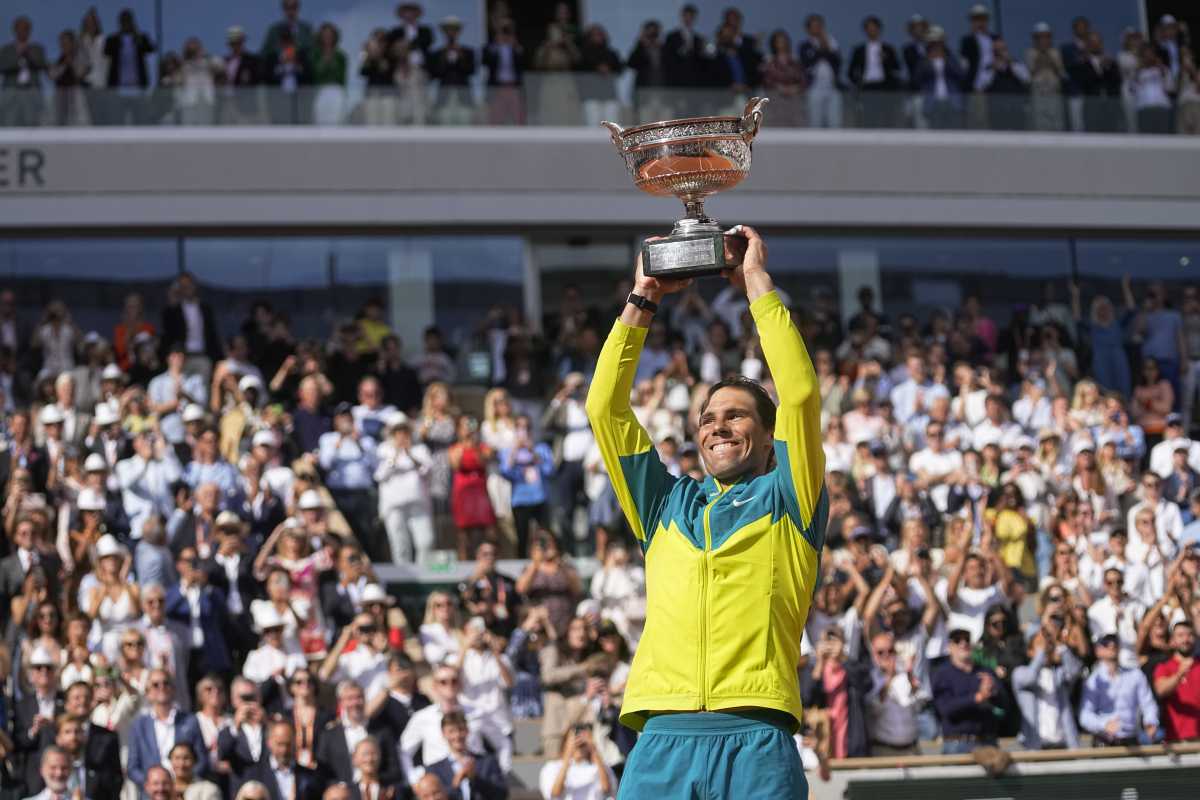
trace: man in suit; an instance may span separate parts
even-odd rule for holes
[[[930,127],[937,129],[962,127],[963,102],[962,98],[963,72],[956,58],[946,47],[944,29],[936,25],[931,27],[926,35],[927,56],[918,66],[917,83],[921,93],[923,114]]]
[[[335,638],[340,635],[341,629],[352,622],[361,609],[361,598],[363,590],[371,582],[366,570],[367,563],[365,555],[355,546],[347,545],[340,548],[337,557],[337,579],[322,584],[320,590],[322,612],[325,620]]]
[[[806,93],[810,127],[839,128],[842,124],[841,82],[838,75],[842,62],[842,58],[837,41],[829,34],[823,17],[818,14],[809,14],[805,20],[806,39],[799,45],[799,60],[808,78],[809,87]]]
[[[4,90],[3,100],[0,104],[0,121],[7,126],[30,126],[39,124],[43,106],[41,92],[41,75],[47,71],[48,67],[44,47],[31,41],[32,23],[27,16],[17,16],[13,22],[14,41],[0,48],[0,85]]]
[[[975,4],[968,12],[970,31],[962,37],[960,44],[960,53],[965,64],[965,73],[963,79],[962,91],[970,96],[967,111],[968,127],[979,129],[987,128],[988,123],[986,99],[984,93],[986,86],[985,82],[993,62],[993,43],[999,36],[990,30],[990,12],[984,4]]]
[[[259,645],[252,628],[249,610],[251,602],[262,594],[259,583],[253,575],[253,558],[245,552],[244,539],[249,527],[232,511],[222,511],[216,516],[214,524],[216,543],[215,552],[201,564],[209,585],[221,591],[226,600],[226,612],[230,622],[231,644],[238,654],[243,656]]]
[[[18,772],[30,761],[36,762],[38,746],[43,729],[53,729],[55,721],[63,708],[63,699],[57,688],[57,667],[54,655],[45,648],[40,646],[34,649],[30,657],[29,672],[31,691],[24,693],[16,705],[13,724],[13,740]]]
[[[345,680],[337,685],[337,695],[340,715],[336,723],[329,724],[319,738],[316,755],[319,772],[326,781],[339,781],[353,783],[355,768],[352,758],[360,742],[369,737],[364,691],[355,681]],[[386,785],[403,783],[403,774],[396,756],[396,742],[393,734],[385,729],[376,732],[380,753],[378,768],[379,780]]]
[[[44,448],[36,445],[33,436],[30,412],[24,409],[19,409],[10,415],[8,423],[8,448],[0,453],[0,491],[5,491],[10,484],[13,472],[19,469],[28,470],[32,480],[27,491],[45,493],[49,464],[47,454]]]
[[[107,86],[113,88],[106,104],[110,112],[104,122],[115,125],[139,124],[146,120],[146,104],[144,95],[136,90],[145,90],[149,85],[149,72],[146,57],[155,51],[155,45],[145,33],[138,30],[132,10],[123,9],[118,16],[118,31],[105,39],[104,53],[108,61],[108,75]]]
[[[508,790],[504,775],[495,758],[485,754],[473,752],[468,748],[469,727],[465,715],[458,710],[444,715],[441,723],[443,735],[449,748],[448,756],[428,767],[428,772],[436,775],[448,790],[450,800],[464,800],[467,796],[473,800],[507,800]]]
[[[376,697],[370,705],[368,730],[374,734],[381,730],[389,730],[395,735],[402,734],[413,714],[431,704],[429,698],[416,689],[416,675],[415,666],[404,653],[394,652],[389,656],[387,674],[387,692]]]
[[[354,773],[354,781],[349,784],[350,792],[350,800],[400,800],[408,795],[407,783],[390,781],[380,773],[382,757],[381,744],[372,737],[368,736],[357,743],[352,755],[352,761]]]
[[[666,82],[668,86],[680,88],[692,88],[698,86],[705,72],[704,63],[707,59],[705,38],[695,30],[698,13],[697,7],[689,2],[683,6],[680,12],[680,27],[668,33],[664,44],[662,56]]]
[[[188,626],[189,632],[189,652],[187,683],[190,688],[205,674],[214,673],[226,678],[232,672],[233,664],[226,637],[229,628],[224,593],[207,584],[207,575],[202,568],[194,547],[184,547],[176,561],[176,570],[180,577],[179,583],[169,588],[166,597],[166,617]]]
[[[283,19],[273,24],[268,30],[261,49],[261,54],[265,57],[276,55],[280,52],[286,35],[296,46],[306,51],[312,49],[314,42],[313,28],[310,23],[300,19],[301,0],[282,0]]]
[[[68,796],[67,790],[71,777],[72,759],[65,751],[56,746],[51,746],[43,750],[38,761],[41,780],[44,788],[40,791],[27,798],[27,800],[65,800]]]
[[[230,691],[234,712],[233,726],[221,728],[218,739],[218,752],[220,760],[229,762],[233,775],[233,784],[238,785],[247,780],[248,773],[267,755],[267,728],[259,691],[252,681],[240,677],[233,680]]]
[[[137,625],[142,631],[145,641],[145,657],[150,665],[163,669],[174,675],[187,675],[190,652],[187,642],[190,632],[188,627],[166,617],[166,591],[160,583],[149,583],[139,575],[139,580],[143,586],[141,600],[144,613]],[[179,680],[176,684],[176,701],[181,709],[187,710],[191,708],[191,686]],[[146,545],[141,541],[138,545],[139,550]]]
[[[862,26],[868,40],[857,46],[852,53],[847,76],[860,93],[863,125],[868,128],[893,127],[898,124],[896,93],[901,87],[901,66],[895,47],[881,40],[882,22],[877,16],[872,15],[865,18]]]
[[[33,566],[40,566],[44,579],[44,589],[46,598],[53,598],[57,596],[62,565],[57,555],[52,552],[42,552],[35,545],[38,522],[32,515],[23,514],[17,518],[12,537],[13,552],[0,561],[0,620],[5,623],[0,629],[6,628],[12,598],[24,592],[26,578]]]
[[[315,771],[297,764],[294,757],[294,730],[290,721],[278,720],[270,724],[267,741],[267,756],[248,769],[243,784],[252,780],[258,781],[266,786],[270,800],[315,800],[320,796],[321,780]]]
[[[145,695],[148,705],[147,709],[133,721],[129,734],[127,776],[134,784],[142,787],[142,799],[146,800],[147,794],[145,788],[148,770],[155,765],[161,765],[166,755],[177,742],[185,741],[191,744],[197,757],[196,776],[203,777],[208,769],[208,752],[196,719],[178,708],[174,700],[174,682],[171,674],[161,669],[152,669],[149,673]]]
[[[245,48],[246,34],[241,26],[231,26],[226,33],[228,51],[224,59],[224,71],[216,77],[220,88],[218,96],[218,115],[222,124],[232,125],[241,124],[259,124],[263,121],[260,106],[260,97],[256,89],[263,81],[263,65],[260,58]]]
[[[99,738],[88,733],[89,728],[96,728],[86,717],[65,713],[60,716],[53,730],[53,744],[47,743],[46,748],[54,746],[66,753],[71,763],[72,780],[80,789],[87,800],[117,800],[125,777],[119,767],[119,744],[115,734],[100,727],[108,736]],[[26,791],[32,794],[40,793],[47,786],[40,769],[33,769],[32,762],[26,770]],[[51,729],[47,728],[45,732],[50,733]]]
[[[1072,21],[1072,39],[1060,45],[1060,52],[1067,77],[1064,83],[1064,92],[1068,98],[1068,107],[1071,129],[1075,131],[1084,131],[1084,101],[1079,86],[1073,78],[1073,73],[1082,66],[1087,57],[1087,42],[1091,32],[1090,20],[1083,16],[1077,16]]]
[[[211,373],[212,365],[224,357],[224,349],[211,306],[200,299],[196,279],[190,272],[183,272],[176,281],[175,300],[162,311],[162,328],[161,347],[164,354],[169,353],[173,347],[182,345],[188,358],[185,370],[188,374],[199,373],[206,379]]]
[[[419,22],[423,14],[423,7],[417,3],[405,2],[398,5],[396,13],[401,23],[388,33],[388,40],[389,50],[396,41],[403,41],[408,44],[410,57],[419,53],[422,62],[429,52],[433,44],[433,34],[431,28]]]
[[[1103,39],[1099,33],[1091,32],[1087,36],[1086,51],[1068,70],[1069,77],[1082,98],[1084,129],[1089,132],[1117,132],[1121,117],[1118,98],[1121,91],[1121,77],[1120,70],[1114,59],[1104,53]]]
[[[93,709],[93,691],[91,685],[82,681],[77,681],[68,687],[64,695],[63,712],[58,719],[65,717],[81,719],[84,727],[80,732],[82,750],[85,754],[89,768],[106,768],[119,758],[120,743],[117,734],[90,721],[90,716]],[[39,735],[39,750],[54,744],[56,739],[56,728],[43,727]],[[121,783],[117,783],[115,792],[119,792]]]

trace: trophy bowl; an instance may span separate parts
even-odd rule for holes
[[[687,216],[676,222],[670,237],[648,242],[643,247],[643,269],[648,276],[687,277],[716,273],[740,263],[745,247],[744,238],[724,236],[721,226],[704,212],[704,200],[717,192],[734,187],[749,174],[752,158],[752,142],[760,128],[767,98],[754,97],[749,100],[741,116],[713,116],[663,121],[625,128],[611,122],[601,122],[607,129],[637,188],[654,196],[675,196],[683,202]]]

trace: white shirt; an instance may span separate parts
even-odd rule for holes
[[[341,722],[344,732],[347,748],[347,752],[353,756],[355,749],[361,741],[367,737],[368,733],[363,724],[352,724],[343,714]]]
[[[204,324],[203,317],[199,303],[193,300],[181,302],[181,308],[186,326],[185,347],[188,353],[205,353],[204,330]]]
[[[1193,469],[1200,471],[1200,443],[1191,441],[1188,437],[1177,437],[1169,440],[1165,440],[1157,444],[1151,449],[1149,459],[1149,469],[1165,480],[1169,477],[1173,469],[1173,454],[1179,445],[1183,444],[1188,446],[1188,465]]]
[[[160,720],[152,710],[148,712],[151,716],[153,722],[155,739],[162,765],[169,767],[169,753],[175,742],[175,730],[177,713],[176,709],[172,708],[166,720]]]
[[[420,626],[418,634],[426,662],[431,665],[437,665],[458,654],[460,650],[459,640],[440,623],[425,623]]]
[[[865,67],[862,80],[864,84],[880,83],[886,80],[882,60],[882,43],[878,41],[867,41],[865,51]]]
[[[28,574],[30,567],[39,563],[39,559],[38,555],[35,551],[22,548],[18,548],[17,554],[24,574]]]
[[[945,59],[940,57],[931,59],[931,63],[933,68],[935,77],[934,86],[934,99],[943,100],[947,99],[949,95],[948,86],[945,77]]]
[[[230,589],[227,598],[227,605],[230,612],[234,614],[240,614],[244,608],[238,585],[238,579],[240,560],[240,553],[235,553],[231,555],[224,555],[217,553],[214,558],[217,563],[222,566],[226,574]]]
[[[1091,635],[1095,638],[1112,633],[1117,635],[1119,648],[1118,661],[1121,666],[1127,668],[1138,668],[1139,664],[1135,649],[1138,625],[1146,610],[1142,604],[1132,599],[1126,599],[1118,605],[1106,595],[1092,604],[1087,613]]]
[[[434,703],[415,712],[402,732],[399,745],[401,761],[410,785],[414,784],[424,773],[424,769],[413,765],[413,757],[419,749],[421,751],[423,764],[430,765],[447,757],[450,752],[441,730],[443,711],[438,703]],[[476,727],[472,725],[468,734],[467,749],[473,752],[481,752],[483,747],[481,738]]]
[[[1049,744],[1065,742],[1065,734],[1062,727],[1059,707],[1057,703],[1057,690],[1055,684],[1054,669],[1044,666],[1038,671],[1037,682],[1039,690],[1035,695],[1038,734],[1042,742]]]
[[[993,44],[991,35],[985,32],[974,34],[979,48],[979,54],[978,71],[975,78],[974,87],[975,91],[982,91],[986,86],[993,62]]]
[[[429,507],[429,488],[426,478],[433,466],[433,459],[425,444],[415,444],[403,451],[398,450],[391,440],[383,442],[377,450],[378,465],[373,476],[378,485],[380,514],[383,515],[392,508],[412,504]]]
[[[303,655],[295,653],[289,653],[269,645],[264,644],[248,654],[243,669],[243,676],[257,684],[271,679],[282,670],[284,676],[289,677],[299,669],[305,668],[306,661]]]
[[[342,654],[339,658],[336,672],[331,680],[335,685],[338,681],[347,679],[355,681],[363,690],[368,703],[379,693],[387,690],[386,683],[387,657],[370,649],[367,645],[361,642],[351,652]]]
[[[257,762],[260,758],[263,744],[262,726],[246,723],[241,725],[240,730],[246,739],[251,756],[253,761]]]
[[[1183,524],[1180,510],[1177,504],[1161,498],[1153,508],[1155,512],[1155,527],[1162,547],[1166,541],[1170,544],[1169,551],[1164,546],[1164,556],[1173,557],[1176,543],[1179,539],[1183,529]],[[1136,517],[1139,512],[1150,506],[1144,500],[1131,507],[1127,515],[1127,531],[1130,538],[1129,545],[1132,549],[1135,541],[1140,541],[1136,527]],[[1130,557],[1134,558],[1131,552]]]
[[[205,641],[203,629],[200,623],[200,600],[201,586],[195,585],[180,589],[189,606],[190,614],[191,646],[194,650],[203,648]]]
[[[874,686],[866,699],[865,708],[872,740],[896,747],[902,747],[913,744],[918,738],[916,716],[916,697],[907,674],[899,672],[889,680],[880,671],[874,670]]]
[[[511,714],[506,692],[509,687],[501,673],[502,664],[512,676],[512,667],[505,655],[498,656],[487,650],[468,649],[463,655],[461,668],[462,688],[462,701],[470,719],[488,717],[491,721],[511,724]]]
[[[919,384],[910,378],[895,386],[889,395],[893,405],[894,417],[901,423],[907,423],[912,417],[929,411],[933,399],[940,397],[948,397],[949,393],[946,386],[929,381]]]
[[[567,775],[563,785],[563,793],[553,800],[602,800],[613,795],[606,795],[600,790],[599,768],[591,761],[583,762],[573,761],[567,768]],[[539,788],[544,798],[552,798],[551,792],[563,765],[562,759],[545,763],[539,777]],[[617,783],[610,769],[605,765],[604,770],[609,774],[610,785],[615,789]]]
[[[943,449],[940,453],[926,448],[913,454],[909,462],[909,469],[915,473],[923,473],[932,480],[940,479],[954,472],[962,467],[962,457],[958,450]],[[942,482],[929,489],[930,498],[939,511],[945,511],[948,505],[950,487]]]
[[[948,602],[948,579],[944,578],[938,581],[934,592],[948,609],[946,626],[948,630],[961,628],[970,632],[972,643],[978,642],[983,632],[984,620],[988,608],[998,602],[1008,602],[1000,583],[980,589],[972,589],[960,580],[954,604]]]
[[[289,765],[281,765],[272,754],[269,758],[271,768],[279,788],[280,797],[284,800],[292,800],[295,795],[295,778],[293,768]]]

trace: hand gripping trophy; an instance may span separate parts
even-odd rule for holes
[[[760,129],[767,98],[750,98],[741,116],[711,116],[655,122],[624,129],[613,122],[603,122],[638,188],[654,196],[677,196],[684,204],[687,216],[677,221],[669,237],[646,242],[642,246],[642,263],[646,275],[672,279],[716,274],[741,263],[746,244],[745,237],[725,235],[720,225],[705,214],[704,203],[706,198],[720,191],[734,187],[749,174],[752,156],[752,142]]]

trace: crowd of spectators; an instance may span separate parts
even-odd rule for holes
[[[188,38],[181,51],[162,54],[153,83],[147,60],[157,47],[127,9],[120,14],[115,32],[106,36],[95,8],[87,10],[79,29],[59,33],[57,59],[33,39],[30,19],[18,16],[13,25],[14,40],[0,48],[0,117],[7,125],[355,123],[370,125],[421,124],[596,124],[603,118],[646,121],[708,113],[738,113],[751,92],[766,93],[773,101],[771,125],[825,127],[911,127],[1200,134],[1200,76],[1186,25],[1169,15],[1159,18],[1149,36],[1132,28],[1108,44],[1083,15],[1060,38],[1045,22],[1005,39],[994,31],[989,8],[978,3],[967,11],[970,30],[955,47],[937,22],[913,14],[903,44],[888,43],[879,17],[865,17],[858,44],[844,50],[819,14],[806,17],[803,31],[750,32],[740,9],[728,7],[708,36],[695,6],[684,5],[676,28],[666,33],[660,20],[647,20],[626,57],[617,53],[602,25],[579,26],[570,3],[558,3],[535,47],[525,45],[506,2],[490,3],[485,44],[478,48],[462,44],[463,20],[445,16],[435,28],[423,22],[423,6],[405,1],[397,7],[398,25],[376,28],[356,52],[347,53],[337,27],[328,21],[316,26],[302,18],[300,0],[282,0],[282,19],[271,26],[258,50],[252,50],[240,25],[228,28],[224,54],[211,54],[197,37]],[[627,70],[633,74],[633,108],[622,108],[617,79]],[[346,88],[355,72],[366,86],[360,102],[351,100]],[[43,93],[47,81],[54,88],[48,104]]]
[[[374,300],[325,343],[293,338],[286,313],[259,301],[228,340],[191,274],[180,275],[155,321],[131,293],[109,333],[79,331],[62,302],[50,302],[37,320],[11,291],[0,292],[0,488],[3,492],[0,618],[4,630],[0,781],[18,798],[63,785],[95,798],[137,793],[254,799],[298,797],[505,797],[517,719],[540,720],[545,798],[611,796],[634,735],[615,721],[645,615],[645,578],[586,420],[583,400],[604,335],[630,286],[590,303],[572,286],[538,326],[500,308],[479,322],[475,340],[493,360],[486,395],[456,381],[468,352],[449,353],[437,328],[427,330],[420,352],[406,353]],[[1124,280],[1120,302],[1073,287],[1065,304],[1048,284],[1040,301],[995,321],[972,294],[954,310],[889,318],[864,286],[855,313],[842,317],[826,292],[790,305],[813,359],[821,391],[829,525],[798,672],[807,712],[798,744],[809,766],[823,772],[829,758],[910,753],[939,740],[945,752],[968,752],[1012,736],[1025,749],[1200,739],[1200,670],[1194,663],[1200,594],[1200,442],[1189,439],[1200,364],[1200,291],[1189,285],[1177,294]],[[770,383],[745,301],[729,288],[709,298],[693,287],[652,322],[631,395],[632,406],[670,471],[700,479],[704,469],[691,439],[706,386],[733,372]],[[384,562],[429,564],[448,549],[473,563],[457,591],[435,591],[407,613],[374,574]],[[571,556],[594,556],[598,567],[585,583]],[[501,556],[527,558],[517,575],[498,571]]]

